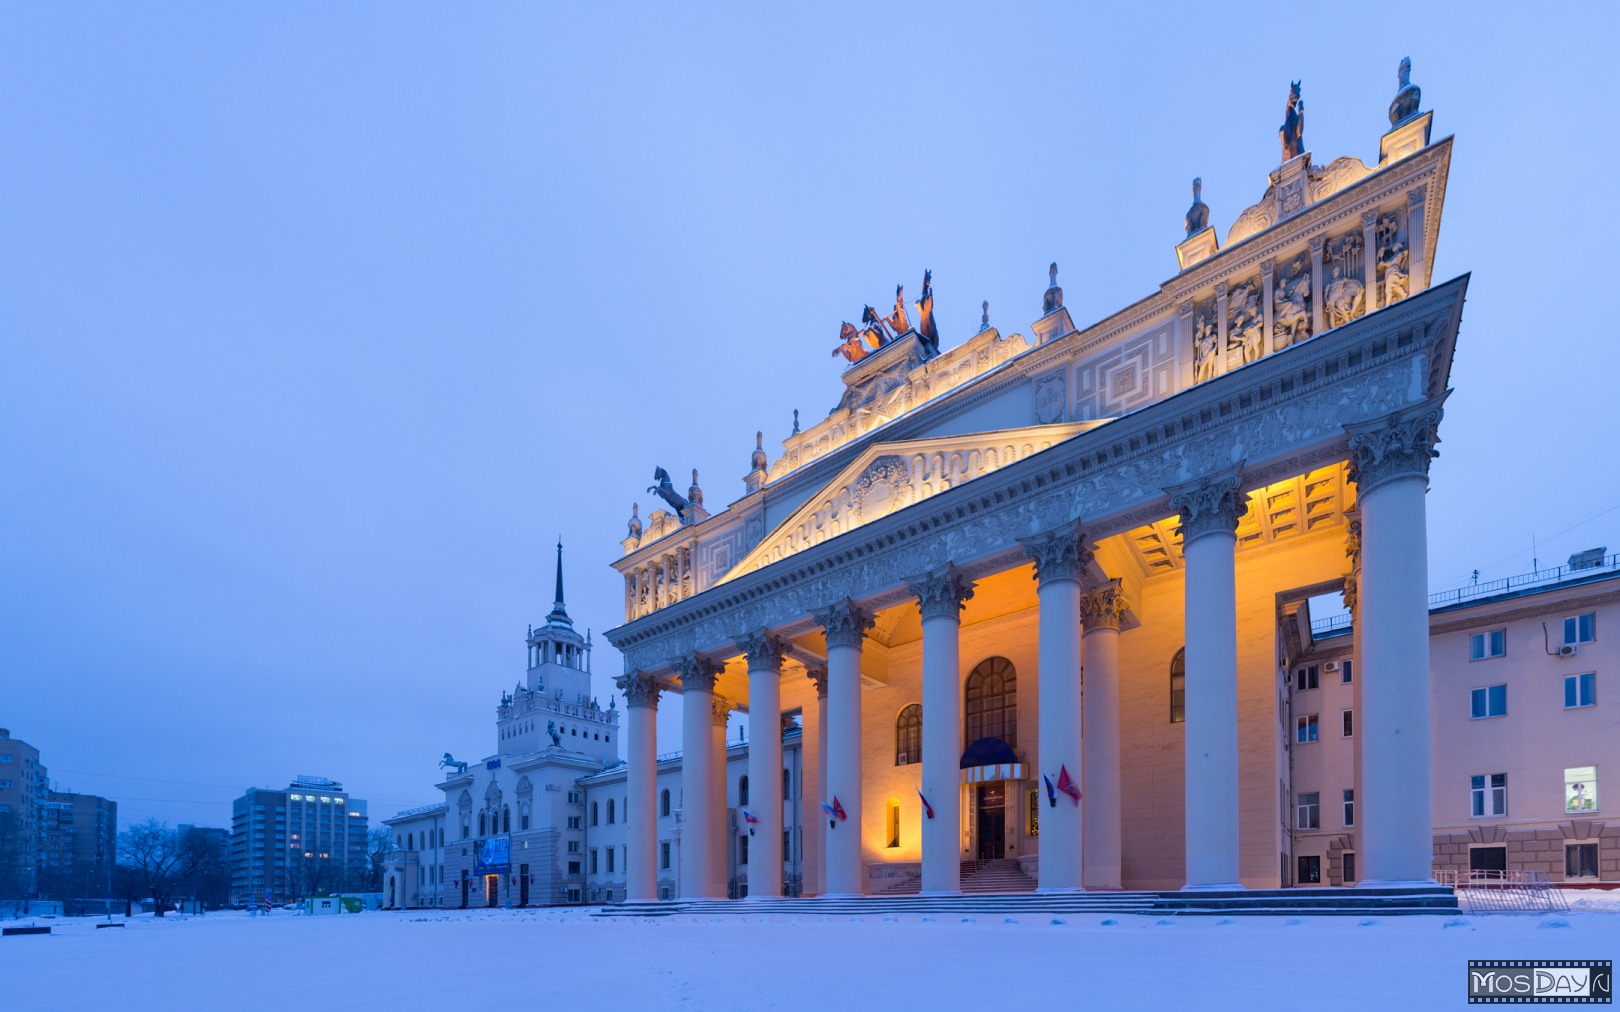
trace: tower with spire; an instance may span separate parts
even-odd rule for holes
[[[559,538],[556,550],[553,605],[542,626],[530,626],[526,637],[527,663],[525,679],[510,693],[503,693],[498,709],[499,753],[539,752],[553,747],[610,760],[618,754],[613,740],[618,715],[615,709],[603,709],[591,693],[591,640],[588,633],[582,636],[575,628],[565,606],[562,543]],[[558,732],[557,743],[550,738],[553,730]]]

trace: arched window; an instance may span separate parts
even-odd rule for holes
[[[965,689],[966,738],[969,743],[985,738],[999,738],[1016,749],[1017,709],[1016,674],[1013,664],[1004,657],[991,657],[980,663],[968,676]]]
[[[615,799],[610,798],[607,802],[607,823],[612,825],[615,821]]]
[[[671,792],[667,789],[661,790],[660,801],[660,815],[666,817],[671,814]]]
[[[510,833],[510,811],[509,807],[503,807],[502,814],[502,832]]]
[[[921,743],[922,709],[920,704],[913,703],[906,706],[901,710],[896,722],[896,750],[895,765],[905,765],[921,762]]]
[[[1177,651],[1173,657],[1170,666],[1170,723],[1185,722],[1185,652],[1183,647]]]
[[[598,802],[593,801],[591,805],[591,816],[590,823],[593,827],[599,824],[599,811]]]
[[[413,834],[408,833],[406,839],[406,844],[405,848],[407,851],[414,850],[413,839],[414,839]]]
[[[486,833],[486,814],[480,810],[478,824],[478,836],[483,837]]]
[[[739,778],[738,785],[738,805],[746,805],[749,803],[749,779],[747,775],[743,775]]]

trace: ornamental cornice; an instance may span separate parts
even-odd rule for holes
[[[1248,459],[1244,478],[1260,484],[1346,459],[1348,438],[1342,423],[1345,403],[1383,416],[1424,399],[1430,383],[1447,371],[1468,280],[1465,275],[1118,419],[958,488],[949,489],[867,525],[607,632],[631,669],[660,670],[675,655],[729,645],[737,629],[765,626],[793,635],[810,630],[809,611],[848,596],[880,607],[903,602],[906,578],[953,563],[972,577],[1017,565],[1018,538],[1033,537],[1083,515],[1092,538],[1103,539],[1171,514],[1163,489]]]
[[[1328,229],[1336,223],[1358,215],[1364,207],[1397,198],[1414,185],[1425,192],[1434,176],[1448,173],[1452,138],[1448,136],[1411,156],[1381,168],[1329,196],[1226,247],[1166,281],[1163,289],[1178,298],[1210,287],[1217,276],[1237,276],[1255,268],[1257,262],[1276,259],[1311,232]]]
[[[687,653],[670,659],[668,663],[679,675],[683,691],[694,691],[713,692],[717,677],[723,670],[723,665],[714,659],[700,653]]]
[[[974,593],[974,582],[968,578],[952,563],[908,581],[908,591],[917,598],[920,615],[923,620],[942,617],[957,619],[966,602]]]
[[[1180,513],[1183,544],[1188,544],[1200,537],[1212,534],[1234,535],[1238,521],[1248,510],[1247,496],[1243,491],[1243,472],[1241,461],[1237,466],[1216,474],[1206,476],[1191,482],[1166,488],[1172,509]]]
[[[859,647],[865,634],[874,624],[874,615],[846,596],[841,600],[822,608],[809,609],[816,623],[822,627],[828,647]]]
[[[1087,544],[1087,536],[1077,522],[1071,522],[1029,538],[1018,538],[1025,555],[1034,562],[1035,578],[1041,586],[1062,582],[1078,582],[1095,556]]]
[[[638,671],[632,671],[615,679],[615,684],[625,696],[627,708],[640,707],[657,708],[661,687],[658,680],[652,676]]]
[[[1080,602],[1080,611],[1084,632],[1089,633],[1096,630],[1119,630],[1124,615],[1129,611],[1129,601],[1122,588],[1122,581],[1115,577],[1105,585],[1091,589],[1083,593]]]
[[[1448,392],[1394,412],[1384,417],[1343,426],[1349,435],[1350,465],[1348,479],[1356,484],[1359,497],[1388,482],[1416,478],[1426,482],[1431,461],[1437,456],[1438,426],[1444,414],[1443,404]]]
[[[759,628],[752,632],[733,637],[735,643],[746,659],[748,671],[780,671],[786,640],[765,628]]]

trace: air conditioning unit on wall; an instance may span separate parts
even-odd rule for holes
[[[1576,655],[1579,651],[1578,645],[1574,644],[1563,644],[1558,649],[1558,657],[1570,657]]]
[[[1340,662],[1336,661],[1327,661],[1322,666],[1322,670],[1325,672],[1335,672],[1340,670]]]

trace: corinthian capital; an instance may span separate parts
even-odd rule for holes
[[[825,666],[806,666],[806,676],[815,684],[817,699],[825,699],[827,695],[827,670]]]
[[[767,670],[772,671],[779,671],[786,642],[779,636],[764,628],[732,637],[746,658],[749,671]]]
[[[846,599],[821,610],[812,611],[813,618],[824,628],[827,646],[860,646],[865,632],[873,626],[874,618],[870,612],[855,604],[851,599]]]
[[[614,682],[625,696],[627,707],[635,707],[642,706],[656,708],[661,690],[658,682],[653,676],[637,671],[617,677]]]
[[[1078,524],[1070,524],[1032,538],[1019,539],[1026,556],[1034,560],[1037,580],[1041,585],[1065,581],[1078,582],[1082,574],[1092,560],[1094,554],[1087,548],[1085,534]]]
[[[1438,455],[1438,425],[1443,416],[1442,404],[1448,393],[1400,410],[1380,419],[1343,426],[1350,437],[1350,480],[1356,483],[1359,496],[1389,482],[1412,478],[1426,480],[1431,460]]]
[[[1183,544],[1209,534],[1234,534],[1239,518],[1247,512],[1247,498],[1241,490],[1241,463],[1235,468],[1185,484],[1166,488],[1170,496],[1170,506],[1180,514]]]
[[[723,669],[723,665],[708,656],[700,654],[691,654],[672,659],[670,663],[680,675],[683,689],[707,692],[712,692],[718,675]]]
[[[1086,633],[1096,629],[1119,629],[1122,617],[1129,608],[1129,602],[1121,587],[1121,581],[1116,577],[1107,584],[1088,591],[1081,596],[1080,605],[1082,621]]]
[[[974,583],[961,574],[951,563],[941,568],[911,580],[908,588],[917,598],[922,619],[940,617],[956,617],[974,593]]]
[[[732,700],[719,694],[715,694],[712,698],[711,705],[711,717],[714,724],[723,727],[727,722],[729,714],[737,706]]]

